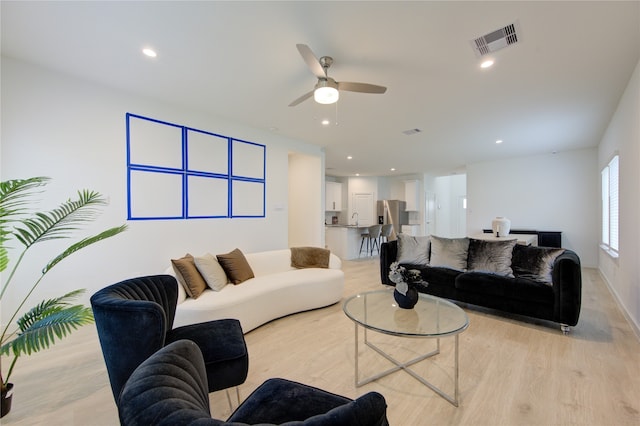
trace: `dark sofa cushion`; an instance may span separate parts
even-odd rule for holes
[[[469,272],[458,275],[455,281],[455,286],[459,291],[484,294],[491,297],[512,299],[535,302],[549,303],[553,301],[553,291],[548,285],[532,280],[521,278],[512,278],[477,272]]]
[[[517,240],[488,241],[471,238],[469,243],[468,256],[468,271],[491,273],[509,277],[513,277],[513,271],[511,267],[513,250]]]

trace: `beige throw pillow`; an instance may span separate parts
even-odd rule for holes
[[[254,278],[254,274],[244,255],[238,248],[228,253],[217,255],[218,261],[224,270],[231,283],[235,284],[239,284],[251,278]]]
[[[224,270],[217,260],[216,257],[209,253],[205,254],[205,255],[194,258],[195,265],[209,287],[215,291],[219,291],[227,285],[228,279]]]
[[[194,299],[198,297],[206,289],[207,285],[203,278],[196,267],[193,256],[187,253],[183,258],[171,260],[177,279],[184,288],[187,294]]]

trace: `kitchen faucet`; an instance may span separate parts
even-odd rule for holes
[[[352,215],[352,219],[353,219],[355,215],[355,219],[356,217],[355,225],[358,226],[358,212],[354,212]]]

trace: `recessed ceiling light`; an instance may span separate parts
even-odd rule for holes
[[[356,173],[355,176],[360,176],[360,174],[358,173]]]
[[[157,54],[153,49],[149,48],[143,48],[142,51],[144,55],[154,58],[157,57]]]
[[[495,140],[497,141],[494,143],[499,144],[503,143],[503,140]]]
[[[395,168],[391,168],[390,171],[395,171],[396,169]]]
[[[326,126],[330,124],[330,121],[327,119],[323,119],[321,122],[322,125]]]
[[[482,61],[481,66],[480,64],[481,68],[487,68],[491,67],[494,63],[494,61],[492,60],[487,60],[483,62]]]
[[[350,160],[354,157],[351,156],[347,156],[347,159]]]

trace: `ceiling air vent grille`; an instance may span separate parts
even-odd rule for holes
[[[489,54],[513,44],[520,42],[519,27],[517,20],[515,23],[511,24],[475,39],[470,42],[475,53],[479,57]]]
[[[421,132],[423,131],[417,128],[413,128],[415,129],[409,129],[402,132],[404,134],[408,136],[411,135],[416,134]]]

